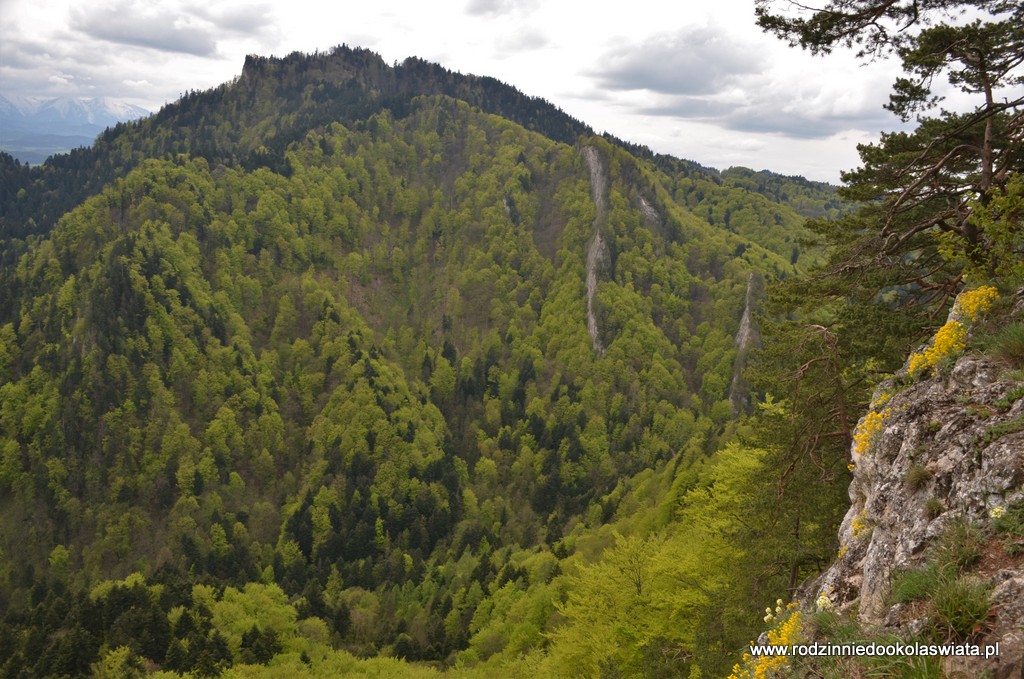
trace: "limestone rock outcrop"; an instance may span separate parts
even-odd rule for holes
[[[850,491],[851,506],[840,528],[840,551],[835,563],[818,578],[805,584],[797,598],[805,609],[813,610],[823,593],[839,613],[854,617],[863,625],[910,637],[926,625],[920,607],[891,603],[892,579],[902,572],[922,566],[936,542],[952,523],[961,519],[984,527],[1004,508],[1024,502],[1024,383],[1008,378],[1009,373],[990,358],[968,354],[957,360],[951,371],[900,388],[894,378],[876,390],[873,412],[860,421],[862,429],[871,417],[876,430],[865,449],[856,454]],[[1000,642],[1000,657],[984,663],[978,659],[945,658],[943,668],[947,676],[1021,677],[1024,655],[1024,556],[1006,556],[993,537],[976,575],[990,585],[988,620],[971,641],[984,644]]]

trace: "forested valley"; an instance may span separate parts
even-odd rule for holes
[[[370,51],[343,46],[326,53],[248,58],[239,77],[213,90],[189,93],[148,119],[110,129],[92,145],[31,168],[0,157],[0,677],[159,676],[315,677],[340,676],[727,676],[779,606],[835,559],[859,437],[876,386],[932,335],[962,290],[996,289],[988,330],[1009,326],[1013,295],[1023,284],[1021,101],[988,101],[968,115],[944,112],[862,149],[863,167],[848,174],[844,188],[739,167],[718,171],[601,135],[549,104],[492,79],[457,74],[415,58],[390,66]],[[926,79],[962,63],[969,92],[983,73],[1020,87],[1021,8],[984,2],[1002,27],[976,39],[996,66],[950,56],[940,64],[897,44],[909,72]],[[788,24],[762,1],[764,28],[828,45],[844,27]],[[906,80],[892,100],[897,114],[927,110],[925,87]],[[907,2],[882,2],[897,23]]]

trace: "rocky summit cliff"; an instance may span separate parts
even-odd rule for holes
[[[841,526],[838,558],[821,576],[806,584],[798,599],[806,612],[833,611],[842,620],[856,621],[860,640],[882,638],[924,643],[947,642],[999,645],[999,655],[990,659],[959,657],[935,658],[920,666],[927,676],[1019,678],[1024,667],[1024,548],[1021,534],[1024,499],[1024,387],[1020,370],[1010,370],[994,356],[970,352],[916,383],[912,373],[921,356],[943,350],[941,329],[931,347],[912,356],[903,370],[876,390],[873,408],[860,422],[852,451],[851,506]],[[1019,326],[1024,303],[1019,292],[1012,316]],[[957,322],[958,303],[945,327]]]

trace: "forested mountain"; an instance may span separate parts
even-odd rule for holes
[[[275,597],[301,621],[319,619],[321,641],[357,653],[450,663],[484,627],[498,598],[534,597],[516,639],[490,636],[484,658],[509,645],[518,653],[542,644],[559,614],[559,561],[573,554],[573,528],[600,525],[615,515],[627,480],[646,469],[696,469],[714,450],[748,396],[736,357],[750,352],[750,332],[738,332],[764,281],[794,274],[802,220],[791,208],[694,165],[668,162],[600,137],[550,106],[491,80],[454,75],[419,60],[388,68],[369,52],[341,48],[332,54],[248,60],[240,78],[213,91],[190,94],[149,119],[110,130],[90,148],[30,170],[8,166],[23,188],[6,196],[2,337],[3,563],[8,673],[81,674],[139,624],[147,631],[129,644],[136,657],[166,669],[204,673],[246,658],[243,641],[209,618],[220,603],[200,601],[199,586],[219,600],[225,587]],[[132,577],[109,591],[142,600],[94,617],[97,583]],[[47,223],[75,196],[84,198],[49,228]],[[33,617],[39,606],[60,611],[44,624]]]
[[[860,418],[874,386],[930,330],[929,307],[949,306],[941,295],[904,314],[892,311],[933,281],[896,280],[874,297],[842,278],[884,196],[853,189],[841,204],[833,187],[739,167],[720,172],[600,136],[550,105],[494,80],[452,73],[417,59],[389,66],[371,52],[342,47],[326,54],[247,59],[239,78],[207,92],[192,92],[150,118],[108,130],[92,146],[29,169],[4,157],[0,255],[0,676],[436,676],[722,676],[765,625],[762,604],[789,597],[836,556]],[[1012,191],[980,208],[983,237],[1020,242]],[[977,259],[971,273],[982,278],[990,260],[1005,288],[1022,276],[1017,260]],[[931,249],[946,258],[942,276],[959,266],[955,243]],[[913,268],[913,252],[898,262],[900,276]]]

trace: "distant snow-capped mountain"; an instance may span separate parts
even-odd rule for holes
[[[34,97],[11,97],[0,95],[0,115],[15,115],[28,119],[39,119],[59,121],[75,124],[83,124],[106,125],[147,116],[151,113],[140,107],[120,101],[108,98]]]
[[[65,152],[77,147],[91,144],[95,137],[106,128],[121,122],[148,116],[150,112],[140,107],[110,98],[88,98],[9,96],[0,95],[0,148],[23,162],[38,164],[54,153]]]

